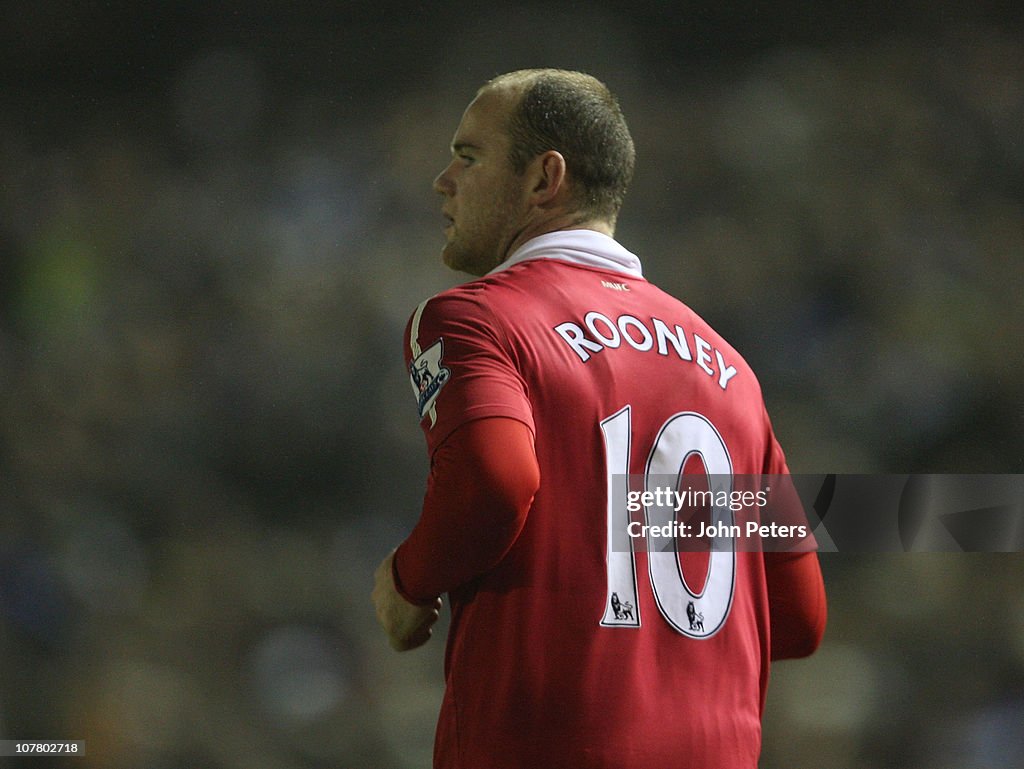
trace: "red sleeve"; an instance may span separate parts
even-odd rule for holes
[[[818,558],[816,552],[790,553],[764,553],[770,615],[771,660],[809,656],[817,649],[824,633],[827,615],[826,596]]]
[[[789,543],[793,549],[788,552],[764,552],[770,616],[771,660],[805,657],[813,653],[821,643],[827,619],[826,596],[813,534],[809,534],[799,545]],[[792,524],[807,523],[803,508],[793,487],[779,478],[783,501],[778,503],[775,510],[782,523]],[[784,454],[765,416],[768,429],[768,450],[764,470],[769,475],[781,476],[788,480],[789,471]]]
[[[472,421],[492,417],[516,418],[534,430],[533,414],[526,388],[501,324],[497,322],[482,295],[480,286],[469,284],[432,297],[418,307],[408,323],[405,336],[405,357],[429,456],[458,428]]]
[[[394,575],[397,589],[410,602],[422,604],[456,588],[496,565],[515,542],[523,526],[540,481],[539,470],[530,429],[517,419],[498,417],[474,420],[456,428],[434,452],[421,517],[408,538],[399,546],[394,559]]]

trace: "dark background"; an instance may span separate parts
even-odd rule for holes
[[[0,30],[0,738],[85,739],[88,756],[56,763],[88,767],[299,769],[427,766],[441,683],[441,638],[411,655],[393,655],[375,627],[368,597],[373,567],[415,521],[427,465],[401,355],[401,328],[418,301],[461,279],[440,266],[440,205],[430,187],[464,107],[488,77],[526,65],[587,69],[617,91],[638,143],[638,170],[617,237],[644,260],[646,275],[693,306],[741,350],[756,369],[792,470],[799,473],[1024,472],[1022,357],[1024,250],[1024,26],[1021,13],[984,3],[821,4],[509,3],[497,7],[384,1],[372,3],[3,3]],[[769,697],[763,767],[1011,767],[1024,765],[1024,561],[1019,554],[837,554],[822,555],[831,602],[827,642],[812,660],[777,665]]]

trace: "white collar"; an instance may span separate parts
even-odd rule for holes
[[[622,273],[637,278],[643,278],[640,260],[611,237],[593,230],[577,229],[550,232],[536,237],[523,244],[508,258],[487,274],[494,274],[514,265],[532,259],[553,259],[579,265]]]

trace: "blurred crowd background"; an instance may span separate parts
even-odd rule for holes
[[[529,65],[588,69],[617,91],[639,148],[637,177],[620,219],[619,240],[642,257],[648,277],[691,304],[742,351],[758,372],[792,471],[801,473],[1024,473],[1024,303],[1024,26],[1021,12],[995,3],[721,4],[521,1],[477,7],[451,3],[44,2],[4,4],[0,38],[0,738],[85,739],[85,757],[32,763],[93,769],[351,769],[427,767],[440,695],[442,636],[410,655],[393,654],[376,628],[368,596],[374,566],[416,520],[427,465],[401,352],[402,327],[418,301],[462,279],[440,265],[441,220],[431,181],[447,161],[449,139],[476,87],[496,73]],[[827,639],[814,659],[774,667],[761,767],[942,769],[1024,767],[1024,554],[823,554],[831,605]]]

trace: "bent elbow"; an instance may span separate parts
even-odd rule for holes
[[[535,496],[540,486],[539,470],[535,465],[531,468],[523,468],[515,476],[492,482],[491,491],[487,498],[488,516],[499,535],[497,538],[504,546],[500,548],[502,557],[514,543],[524,527]]]
[[[817,651],[821,644],[824,636],[826,621],[823,616],[819,621],[808,625],[799,637],[799,641],[793,644],[786,655],[779,658],[789,658],[796,659],[809,657]]]
[[[827,623],[827,609],[823,599],[810,610],[786,618],[786,622],[773,622],[771,646],[771,656],[772,660],[805,658],[810,656],[821,646]]]

